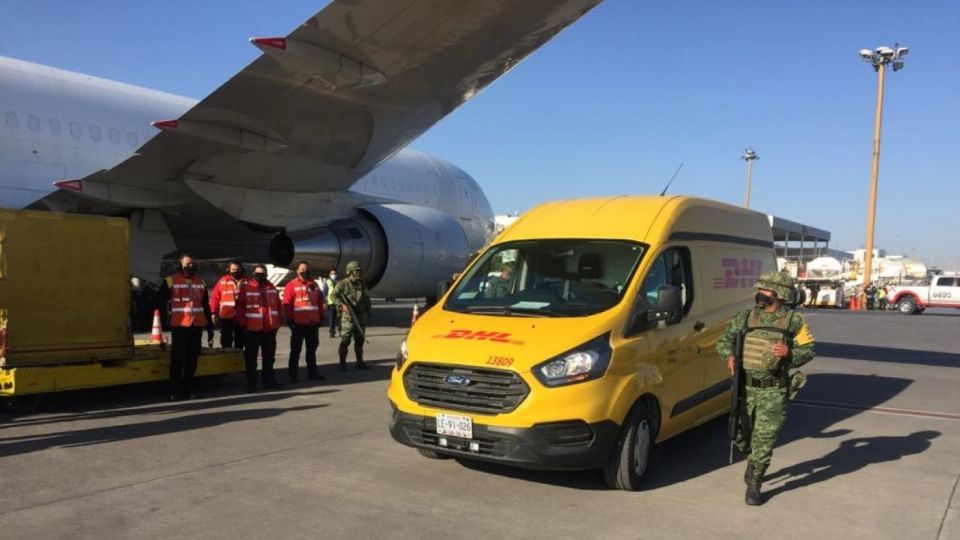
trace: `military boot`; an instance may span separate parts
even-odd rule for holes
[[[745,502],[747,505],[754,506],[762,505],[764,501],[760,489],[761,483],[759,479],[752,479],[747,483],[747,487],[745,497]]]
[[[338,352],[339,352],[339,368],[341,372],[347,371],[347,363],[348,343],[341,341]]]
[[[745,484],[749,485],[754,472],[754,465],[752,461],[747,460],[747,466],[744,475],[744,480]]]
[[[356,365],[357,369],[362,370],[366,370],[371,368],[364,362],[363,356],[363,352],[361,348],[357,347],[355,351],[357,360]]]

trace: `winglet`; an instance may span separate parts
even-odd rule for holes
[[[78,192],[83,192],[83,179],[74,179],[72,180],[62,180],[53,183],[58,188]]]
[[[159,129],[178,129],[178,120],[164,120],[162,121],[157,121],[151,122],[152,126]]]
[[[287,42],[286,38],[280,37],[255,37],[249,39],[250,42],[259,48],[269,47],[284,50],[287,48]]]

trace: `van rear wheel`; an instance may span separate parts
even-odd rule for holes
[[[439,453],[433,450],[428,449],[424,448],[417,448],[417,451],[423,456],[430,459],[451,459],[451,456]]]
[[[616,446],[604,468],[604,475],[608,486],[613,489],[633,491],[639,490],[649,467],[654,434],[654,421],[646,405],[639,405],[631,413],[622,427]]]

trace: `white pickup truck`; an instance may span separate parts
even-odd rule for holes
[[[960,308],[960,275],[955,273],[933,276],[930,286],[894,286],[889,294],[890,302],[895,305],[900,312],[905,314],[922,313],[926,307],[949,307]]]

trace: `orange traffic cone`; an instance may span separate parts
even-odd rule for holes
[[[413,307],[411,323],[411,327],[417,320],[419,315],[418,303],[416,302],[415,302]]]
[[[151,342],[159,344],[164,344],[164,337],[162,333],[160,318],[160,310],[155,308],[153,317],[151,337]]]

